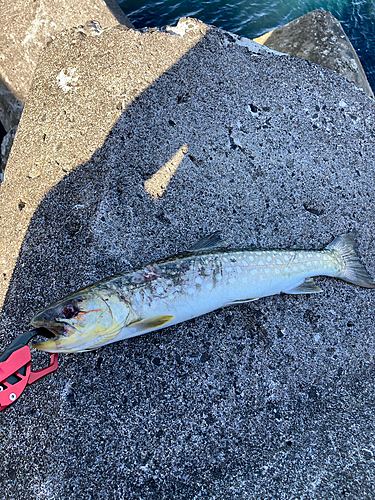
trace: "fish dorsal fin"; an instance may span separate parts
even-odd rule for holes
[[[199,240],[192,246],[186,251],[192,253],[208,250],[228,247],[228,243],[222,239],[220,231],[217,231]]]
[[[284,293],[291,294],[302,294],[319,293],[323,291],[319,286],[317,286],[312,278],[306,278],[303,283],[296,287],[289,290],[285,290]]]

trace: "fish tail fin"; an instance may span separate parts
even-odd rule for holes
[[[353,232],[339,236],[330,243],[326,248],[328,250],[334,250],[341,256],[344,266],[338,277],[343,280],[356,285],[367,288],[375,288],[375,283],[360,260],[356,250],[358,246],[355,240]]]

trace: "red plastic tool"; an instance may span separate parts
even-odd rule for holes
[[[0,411],[5,409],[19,398],[27,385],[30,385],[47,375],[57,370],[58,366],[58,359],[57,354],[51,354],[50,365],[44,368],[36,371],[31,371],[31,353],[30,348],[27,344],[34,336],[39,335],[50,336],[39,330],[34,330],[18,336],[13,343],[0,356]]]

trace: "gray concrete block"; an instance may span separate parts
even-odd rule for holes
[[[88,21],[96,20],[105,28],[119,23],[131,27],[133,26],[114,0],[91,0],[78,2],[69,0],[60,1],[52,0],[45,2],[41,0],[17,0],[10,2],[1,2],[0,7],[0,16],[2,24],[0,35],[0,120],[7,131],[18,124],[40,54],[44,47],[63,30],[75,26],[83,25]]]
[[[315,10],[284,25],[256,40],[275,50],[319,64],[339,73],[347,80],[354,83],[357,87],[361,88],[372,97],[374,96],[356,52],[345,33],[339,21],[329,12],[321,10]]]
[[[41,307],[84,285],[190,247],[199,237],[219,228],[231,246],[322,248],[340,233],[356,230],[360,255],[374,277],[374,101],[329,69],[269,51],[255,43],[190,20],[181,22],[172,32],[138,32],[111,27],[94,37],[74,31],[57,38],[44,52],[19,127],[0,194],[1,301],[0,342],[3,347],[28,327],[29,318]],[[374,293],[334,279],[316,279],[325,292],[317,296],[277,296],[211,313],[178,326],[102,348],[96,352],[61,356],[58,373],[28,388],[21,400],[0,416],[3,498],[79,499],[178,499],[373,498],[375,493],[373,426],[375,422],[374,355]],[[35,354],[36,367],[46,360]]]

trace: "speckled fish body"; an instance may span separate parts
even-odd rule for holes
[[[224,249],[218,235],[215,233],[199,242],[185,253],[151,264],[128,274],[114,277],[92,285],[67,297],[38,313],[32,320],[33,327],[46,327],[55,334],[55,338],[33,346],[48,352],[70,352],[94,349],[100,346],[173,325],[207,313],[222,307],[249,301],[283,292],[290,294],[317,293],[323,291],[313,282],[312,277],[322,275],[340,278],[355,284],[374,289],[375,284],[359,260],[352,234],[340,236],[324,249],[319,251],[301,250],[274,250]]]

